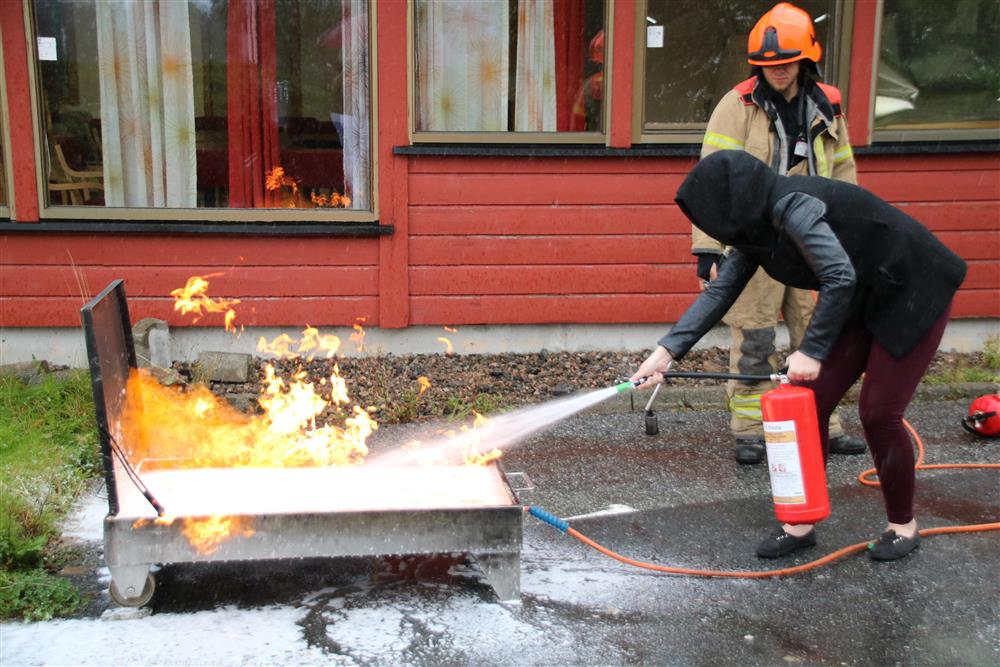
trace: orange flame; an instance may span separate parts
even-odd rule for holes
[[[251,416],[235,409],[203,385],[182,388],[162,386],[148,371],[132,369],[127,385],[121,443],[132,466],[143,469],[190,468],[349,466],[362,464],[368,451],[367,439],[379,426],[364,408],[352,404],[338,365],[332,361],[330,375],[314,385],[301,367],[290,377],[280,377],[273,364],[264,364],[261,392],[256,400],[262,412]],[[342,343],[337,336],[321,334],[315,327],[307,326],[298,339],[283,333],[270,342],[261,337],[256,350],[282,359],[311,360],[320,356],[333,361]],[[235,534],[252,535],[254,529],[247,518],[221,515],[203,518],[184,518],[183,534],[202,553],[213,553],[224,539]],[[226,312],[226,328],[230,331],[238,299],[210,299],[207,293],[209,275],[191,277],[184,288],[170,292],[176,298],[175,309],[183,313]],[[471,465],[484,465],[500,456],[499,449],[481,453],[481,438],[468,439],[469,427],[462,427],[461,459]],[[364,317],[358,317],[351,337],[360,351],[364,350]],[[455,464],[455,447],[447,462],[441,452],[427,452],[426,460],[437,456],[439,463]],[[422,396],[432,384],[422,375],[417,381]],[[478,413],[472,431],[487,423]],[[171,524],[175,518],[161,517],[155,522]],[[277,182],[284,177],[282,172],[272,174]]]
[[[481,466],[486,465],[502,456],[502,451],[494,447],[489,451],[484,453],[479,451],[480,446],[482,443],[482,438],[474,438],[467,441],[465,444],[463,455],[464,462],[468,465],[477,465]],[[479,413],[474,410],[471,412],[476,416],[471,429],[464,425],[459,429],[465,433],[470,433],[487,425],[490,421]]]
[[[355,333],[350,335],[350,340],[355,341],[357,351],[360,352],[364,351],[364,345],[365,331],[362,326],[363,323],[367,321],[367,317],[359,316],[353,326]]]
[[[267,364],[264,391],[257,400],[265,414],[247,416],[216,396],[205,386],[199,385],[185,391],[163,386],[145,371],[132,371],[128,383],[124,428],[130,461],[135,465],[145,460],[145,467],[155,466],[179,468],[210,467],[292,467],[360,464],[367,453],[366,439],[379,426],[364,410],[355,404],[340,426],[335,424],[317,425],[317,418],[330,406],[340,406],[349,403],[345,386],[336,366],[331,377],[331,396],[327,400],[316,393],[312,383],[303,382],[301,376],[287,385]]]
[[[234,322],[236,313],[232,306],[240,303],[239,299],[222,299],[212,300],[206,293],[209,285],[208,278],[215,277],[223,274],[210,274],[206,276],[194,276],[189,278],[185,287],[173,290],[169,294],[175,298],[174,309],[182,314],[195,313],[199,316],[193,321],[197,322],[202,313],[202,309],[209,313],[225,312],[224,325],[227,332],[234,332]]]
[[[227,516],[209,516],[211,517],[185,518],[182,524],[182,532],[189,542],[196,550],[205,555],[215,552],[221,543],[232,535],[239,534],[245,537],[250,537],[256,532],[252,525],[252,521],[249,517]]]
[[[257,351],[263,354],[269,354],[284,359],[295,359],[303,356],[306,360],[312,360],[317,354],[321,353],[328,359],[334,357],[340,346],[340,340],[338,336],[325,334],[321,335],[316,328],[307,326],[302,333],[302,338],[297,340],[284,333],[279,335],[270,344],[263,336],[259,339],[256,347]]]
[[[477,466],[484,466],[501,457],[503,452],[495,447],[484,453],[480,451],[484,435],[475,433],[489,424],[489,419],[473,410],[474,420],[471,426],[462,425],[457,432],[451,429],[438,431],[437,434],[443,436],[444,441],[438,441],[426,448],[421,440],[410,440],[402,448],[417,464],[430,466],[453,464],[456,457],[456,450],[464,465]]]
[[[446,345],[445,356],[453,356],[453,347],[451,341],[447,338],[443,337],[439,337],[436,339]]]
[[[271,171],[266,174],[265,179],[265,186],[268,191],[272,192],[278,190],[282,187],[290,187],[293,193],[298,193],[298,180],[287,175],[281,166],[274,166]]]
[[[198,552],[204,555],[208,555],[216,551],[223,541],[236,534],[240,534],[244,537],[250,537],[256,532],[252,525],[253,521],[251,517],[227,516],[218,515],[206,517],[187,517],[181,519],[181,532]],[[150,519],[145,518],[137,519],[132,525],[132,529],[138,529],[146,525],[152,524],[166,526],[172,525],[179,518],[169,515]]]

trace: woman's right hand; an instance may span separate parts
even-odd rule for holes
[[[664,381],[663,374],[667,372],[674,360],[667,349],[659,344],[640,366],[630,379],[633,382],[642,378],[647,378],[637,389],[643,389],[651,387]]]

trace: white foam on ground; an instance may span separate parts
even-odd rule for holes
[[[103,521],[109,510],[107,495],[102,486],[98,491],[82,497],[75,510],[67,519],[63,527],[62,535],[67,538],[89,542],[100,542],[103,538]]]

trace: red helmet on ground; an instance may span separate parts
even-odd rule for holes
[[[969,432],[980,436],[993,437],[1000,435],[1000,394],[988,394],[975,399],[970,406],[968,416],[963,419],[962,424]]]
[[[806,11],[791,4],[783,2],[776,5],[761,17],[749,34],[747,52],[750,65],[770,66],[794,62],[806,59],[818,64],[822,54],[822,49],[817,39],[812,19]]]

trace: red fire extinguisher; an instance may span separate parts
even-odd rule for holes
[[[783,384],[761,396],[761,402],[768,466],[776,517],[781,522],[791,524],[814,524],[828,517],[830,510],[822,448],[820,441],[814,394],[810,388]]]

